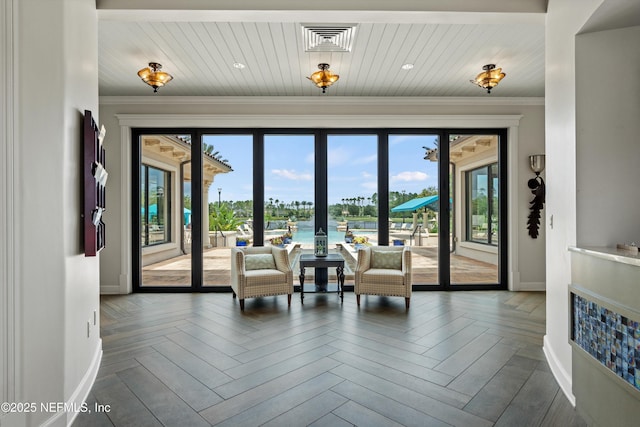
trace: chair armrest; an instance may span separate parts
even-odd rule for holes
[[[402,255],[402,272],[405,278],[405,281],[410,285],[412,281],[412,255],[410,247],[404,247]]]
[[[278,247],[272,246],[272,254],[276,265],[276,269],[284,273],[292,272],[291,266],[289,262],[288,252],[287,249]]]
[[[360,248],[357,253],[357,257],[356,272],[363,272],[370,269],[371,257],[371,250],[368,248]]]
[[[241,250],[236,248],[232,248],[231,253],[231,280],[236,289],[239,282],[239,277],[245,275],[246,269],[245,271],[244,252]]]

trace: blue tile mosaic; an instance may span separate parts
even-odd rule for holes
[[[573,329],[572,334],[574,342],[605,366],[621,378],[636,388],[640,390],[640,335],[639,322],[623,316],[582,297],[574,294],[573,299]]]

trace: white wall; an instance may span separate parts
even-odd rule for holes
[[[583,246],[613,246],[617,243],[632,242],[640,243],[640,193],[637,188],[640,181],[640,140],[640,53],[640,27],[627,28],[580,35],[576,38],[577,156],[577,244]]]
[[[576,125],[575,60],[575,35],[603,0],[549,0],[546,27],[545,87],[546,171],[546,276],[547,288],[546,309],[547,321],[544,350],[553,373],[568,398],[575,402],[571,390],[571,351],[568,341],[568,285],[571,279],[569,246],[576,244]],[[549,226],[553,219],[553,229]]]
[[[13,314],[13,307],[15,299],[14,291],[14,273],[15,259],[13,253],[14,234],[13,229],[13,210],[9,208],[13,203],[13,144],[9,144],[13,137],[13,105],[14,89],[12,68],[14,63],[8,59],[12,56],[13,11],[12,13],[13,2],[8,0],[0,0],[0,40],[4,40],[0,45],[0,176],[0,352],[0,402],[14,401],[14,388],[15,360],[13,352],[8,349],[15,347],[11,332],[15,327],[15,318]],[[0,412],[0,420],[4,416]]]
[[[11,149],[14,178],[9,189],[13,194],[9,211],[15,238],[8,249],[13,251],[14,282],[7,284],[16,295],[11,308],[15,314],[11,331],[2,331],[17,337],[13,347],[8,349],[17,364],[8,375],[16,379],[8,393],[13,402],[82,402],[91,386],[99,364],[101,349],[98,324],[91,324],[91,336],[87,338],[87,321],[93,321],[93,311],[99,309],[99,258],[85,258],[81,247],[82,177],[82,115],[85,108],[97,112],[97,22],[94,0],[3,0],[2,5],[11,4],[14,42],[11,55],[5,51],[4,59],[15,72],[13,79],[16,97],[11,122],[15,132],[6,142]],[[67,425],[75,414],[32,413],[9,414],[2,425]]]
[[[453,123],[451,117],[483,115],[489,123],[491,118],[507,115],[523,115],[516,130],[516,137],[509,149],[513,157],[514,207],[512,211],[515,219],[511,231],[513,238],[510,282],[518,289],[544,290],[544,233],[535,241],[527,235],[526,224],[530,195],[526,182],[531,176],[526,156],[544,151],[544,112],[541,100],[488,98],[458,99],[396,99],[330,98],[315,99],[271,98],[267,99],[239,98],[177,98],[152,96],[131,98],[107,97],[101,98],[100,115],[109,135],[120,135],[121,141],[111,137],[106,144],[110,177],[107,190],[107,210],[105,220],[109,231],[101,265],[101,292],[106,293],[121,293],[130,291],[131,273],[126,267],[130,249],[122,240],[131,238],[127,216],[121,217],[122,206],[129,199],[123,196],[130,186],[127,175],[130,168],[128,157],[129,144],[127,130],[122,134],[116,114],[129,115],[127,120],[148,128],[152,114],[162,114],[165,127],[185,122],[187,126],[214,127],[260,127],[271,121],[272,126],[310,126],[327,127],[327,121],[319,118],[309,123],[308,116],[320,113],[341,117],[340,122],[328,121],[337,127],[349,126],[366,127],[382,126],[374,118],[367,123],[365,117],[393,115],[396,122],[414,126],[417,120],[424,120],[424,126],[428,127],[440,119],[442,123]],[[480,127],[480,121],[468,124],[457,122],[459,127]]]

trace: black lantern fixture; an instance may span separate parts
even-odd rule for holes
[[[536,174],[535,178],[529,179],[528,186],[535,198],[530,203],[530,212],[527,223],[529,234],[532,238],[537,238],[539,233],[540,219],[541,214],[540,213],[544,206],[545,200],[545,183],[540,174],[545,168],[545,154],[529,155],[529,162],[531,170]]]
[[[314,240],[314,255],[317,257],[326,257],[328,254],[327,247],[328,249],[328,239],[327,234],[320,227],[318,231],[315,235]]]

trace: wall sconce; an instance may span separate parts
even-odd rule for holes
[[[527,223],[529,234],[533,239],[538,238],[540,222],[540,213],[544,206],[545,200],[545,183],[540,174],[545,168],[545,154],[529,155],[529,162],[531,170],[536,174],[536,177],[529,179],[528,186],[534,196],[534,199],[530,201],[530,212]]]

